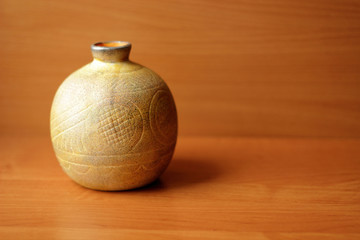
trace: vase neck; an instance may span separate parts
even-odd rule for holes
[[[108,41],[106,42],[99,42],[92,45],[91,48],[92,54],[95,60],[96,59],[105,62],[114,63],[119,62],[128,61],[131,48],[131,44],[129,42],[119,41]]]

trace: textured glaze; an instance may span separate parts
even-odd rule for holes
[[[71,74],[60,86],[55,96],[51,111],[51,137],[56,156],[63,170],[76,182],[88,188],[111,191],[131,189],[146,185],[158,178],[168,165],[173,155],[177,136],[177,117],[175,104],[172,95],[164,81],[155,73],[147,68],[128,60],[131,46],[128,42],[105,42],[92,45],[93,61]]]

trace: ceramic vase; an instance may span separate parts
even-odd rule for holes
[[[128,59],[132,44],[127,42],[117,41],[95,43],[91,46],[93,61],[71,74],[59,87],[53,101],[50,120],[51,138],[55,154],[62,168],[69,177],[82,186],[96,190],[113,191],[137,188],[151,183],[161,175],[167,167],[173,155],[177,137],[177,113],[173,97],[166,83],[153,71]]]

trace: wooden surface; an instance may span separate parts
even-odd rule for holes
[[[85,189],[70,180],[62,171],[55,159],[48,137],[1,137],[0,145],[0,239],[254,239],[258,240],[273,239],[334,239],[354,240],[360,238],[360,139],[232,138],[191,137],[179,139],[177,150],[173,161],[161,179],[150,186],[137,190],[121,192],[102,192]]]
[[[179,135],[184,136],[315,136],[360,137],[360,2],[356,0],[283,0],[256,1],[252,0],[184,0],[162,1],[133,0],[129,1],[99,0],[84,1],[74,0],[57,1],[37,0],[0,0],[0,133],[15,134],[49,133],[48,122],[51,102],[57,88],[67,75],[91,60],[90,43],[107,40],[126,40],[133,43],[132,59],[153,69],[165,79],[174,93],[179,113],[180,128]]]
[[[0,0],[0,239],[193,239],[330,239],[360,239],[360,54],[360,2],[349,0],[293,0],[245,1],[229,0],[116,1],[112,0],[94,1]],[[164,78],[173,92],[179,113],[180,137],[173,162],[160,180],[147,187],[132,191],[111,193],[88,190],[72,182],[62,171],[51,148],[49,133],[49,117],[51,102],[58,86],[73,71],[91,61],[90,48],[91,43],[105,40],[125,40],[133,43],[131,59],[151,68]]]

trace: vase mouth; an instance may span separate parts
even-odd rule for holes
[[[113,62],[111,63],[126,61],[128,60],[131,48],[131,43],[126,41],[106,41],[102,42],[98,42],[91,45],[91,49],[93,57],[98,60],[106,62]]]
[[[132,46],[130,42],[122,41],[105,41],[103,42],[99,42],[95,43],[91,46],[93,50],[94,49],[100,49],[117,48],[124,48]]]

